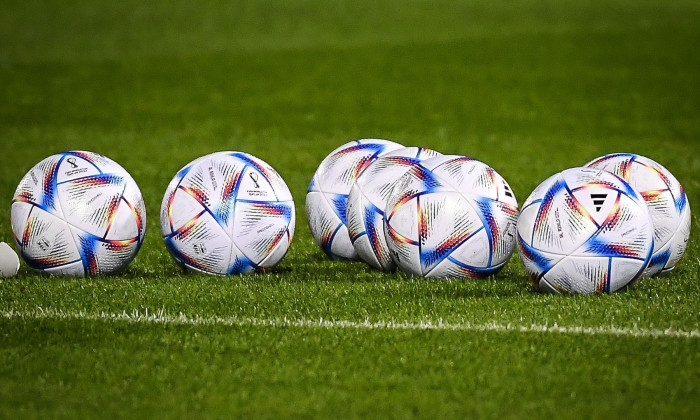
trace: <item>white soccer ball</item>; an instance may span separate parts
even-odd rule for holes
[[[573,168],[553,175],[538,186],[527,199],[522,208],[517,224],[519,252],[524,267],[541,291],[574,294],[610,293],[628,286],[640,276],[650,260],[653,247],[653,228],[651,216],[641,195],[625,181],[609,172],[591,168]]]
[[[32,269],[50,274],[81,276],[113,273],[125,268],[136,255],[143,241],[146,227],[146,212],[144,202],[138,186],[125,169],[107,157],[92,152],[72,151],[53,155],[43,160],[31,169],[21,181],[15,193],[11,209],[11,222],[17,246],[23,258]]]
[[[167,248],[176,261],[189,270],[211,274],[226,275],[260,271],[273,267],[284,257],[292,240],[295,226],[295,208],[291,193],[280,175],[268,164],[252,155],[240,152],[218,152],[198,158],[181,169],[170,182],[162,201],[160,218],[162,234]]]
[[[357,255],[349,236],[346,223],[346,212],[347,198],[352,185],[360,174],[373,162],[383,154],[402,148],[403,146],[390,141],[378,139],[363,139],[344,144],[333,151],[321,162],[311,181],[306,198],[306,213],[310,229],[316,242],[327,255],[333,258],[346,259],[354,259]]]
[[[672,270],[684,254],[690,236],[691,214],[689,202],[682,186],[672,174],[665,167],[650,159],[639,155],[628,153],[617,153],[604,156],[589,162],[586,166],[609,171],[621,177],[640,193],[647,205],[653,219],[655,241],[653,254],[649,265],[645,271],[644,275],[652,275]]]
[[[353,184],[349,195],[346,213],[348,231],[352,243],[359,257],[374,268],[387,271],[393,270],[396,266],[391,258],[385,237],[384,220],[384,210],[394,186],[401,176],[405,174],[411,166],[433,157],[442,156],[439,152],[424,148],[416,147],[408,147],[395,150],[380,157],[365,170]]]
[[[20,267],[20,263],[19,258],[16,253],[8,244],[4,242],[0,242],[0,277],[11,277],[15,276],[18,272]]]
[[[514,249],[518,210],[516,198],[507,182],[493,169],[480,161],[460,156],[441,156],[413,165],[398,182],[385,207],[386,239],[392,258],[399,268],[409,273],[427,277],[484,277],[494,274],[506,264]]]

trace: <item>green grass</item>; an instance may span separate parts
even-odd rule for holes
[[[106,154],[122,164],[137,180],[146,200],[149,219],[145,245],[123,275],[90,279],[46,278],[23,268],[17,278],[0,280],[0,312],[32,313],[41,308],[71,314],[127,313],[162,310],[173,315],[232,318],[466,323],[700,330],[700,243],[696,215],[687,253],[672,275],[641,281],[633,290],[612,296],[564,297],[536,294],[516,257],[493,279],[434,281],[376,272],[360,263],[330,262],[314,244],[304,219],[304,194],[317,164],[336,146],[358,137],[381,137],[482,159],[507,178],[520,202],[548,175],[609,152],[632,151],[662,162],[684,185],[692,207],[700,204],[700,26],[700,8],[696,2],[607,1],[427,2],[316,1],[189,4],[185,2],[5,2],[0,7],[0,196],[7,216],[16,184],[37,161],[57,151],[84,149]],[[0,317],[0,417],[232,417],[589,417],[690,418],[700,410],[700,339],[690,338],[463,331],[154,324],[82,319],[24,319]],[[246,150],[273,165],[287,181],[297,205],[297,232],[289,254],[272,274],[223,278],[182,273],[168,254],[159,235],[158,210],[166,185],[176,171],[195,157],[218,150]],[[0,240],[12,242],[8,216],[0,226]]]

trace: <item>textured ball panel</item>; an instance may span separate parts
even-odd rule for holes
[[[386,207],[386,203],[395,186],[396,182],[402,176],[413,166],[424,161],[442,155],[430,149],[415,147],[408,147],[392,151],[384,154],[371,164],[357,179],[353,185],[357,186],[358,193],[362,193],[366,199],[368,203],[382,210]],[[359,209],[359,213],[365,210]]]
[[[660,273],[672,271],[678,262],[684,254],[690,237],[691,221],[690,212],[690,208],[686,207],[681,217],[680,223],[676,230],[663,248],[656,249],[649,265],[650,266],[645,273],[647,276],[651,272],[655,273],[661,266]]]
[[[121,200],[123,191],[126,185],[126,181],[122,176],[114,174],[99,174],[94,176],[74,180],[59,184],[57,190],[64,216],[74,226],[97,237],[103,237],[107,232],[113,217],[116,213]]]
[[[459,262],[473,269],[485,269],[489,267],[489,262],[492,257],[489,244],[490,239],[486,229],[478,229],[466,238],[462,244],[452,251],[449,258]]]
[[[57,169],[62,159],[63,155],[57,154],[44,159],[30,169],[20,182],[15,192],[13,202],[26,202],[38,206],[44,210],[60,217],[62,213],[58,199],[55,186],[57,182],[58,173]]]
[[[176,200],[176,195],[180,194],[181,189],[178,188],[186,174],[201,160],[205,158],[204,156],[191,162],[178,171],[167,186],[161,205],[160,214],[161,232],[163,236],[167,236],[177,229],[188,220],[199,212],[192,214],[189,218],[185,215],[186,211],[184,209],[188,205],[184,203],[180,204],[173,204],[173,200]],[[178,213],[178,217],[181,221],[174,221],[173,216],[172,209],[176,207],[180,209],[182,205],[182,209]],[[187,194],[183,194],[198,204],[192,207],[200,207],[195,199]]]
[[[349,260],[355,259],[357,256],[351,241],[345,225],[339,225],[337,229],[329,239],[330,246],[328,255],[334,258]]]
[[[681,219],[675,204],[674,198],[670,190],[661,190],[659,191],[645,191],[643,195],[654,221],[655,229],[655,238],[658,249],[662,248],[670,241],[672,236],[677,230]]]
[[[202,208],[207,210],[222,227],[224,231],[230,234],[233,223],[233,212],[234,202],[237,196],[237,188],[240,184],[242,172],[247,165],[244,161],[218,153],[213,153],[207,158],[201,160],[188,171],[179,184],[178,189],[186,193],[199,203]],[[171,212],[179,212],[179,207],[173,207]]]
[[[236,200],[241,201],[260,201],[264,202],[273,201],[289,201],[291,200],[285,190],[285,197],[281,198],[277,196],[276,190],[269,179],[255,167],[249,166],[242,170],[240,182],[236,196]],[[224,200],[223,197],[219,199]]]
[[[335,194],[348,194],[352,185],[360,174],[373,162],[383,154],[404,147],[399,144],[387,140],[377,139],[363,139],[344,144],[330,153],[321,163],[315,173],[314,191],[320,191]]]
[[[306,199],[306,210],[308,223],[316,242],[327,255],[334,258],[353,259],[357,255],[352,245],[346,226],[340,218],[339,213],[338,206],[346,204],[343,196],[331,196],[320,192],[312,191],[307,194]]]
[[[122,195],[122,202],[119,204],[128,206],[133,216],[133,220],[139,233],[137,237],[140,237],[142,242],[145,235],[147,220],[146,205],[143,197],[135,181],[129,176],[127,179],[127,184]],[[128,238],[123,236],[118,238],[113,235],[113,239],[126,239]]]
[[[350,239],[357,254],[360,258],[374,268],[390,270],[394,267],[393,261],[391,259],[388,248],[381,245],[385,243],[385,235],[383,211],[371,204],[359,188],[358,183],[354,183],[348,200],[347,217],[347,225]]]
[[[93,218],[89,220],[82,219],[77,223],[70,222],[73,226],[100,237],[101,222],[99,210],[93,208],[103,206],[102,210],[107,209],[108,217],[106,232],[102,236],[109,235],[113,239],[125,240],[136,238],[141,243],[145,234],[146,220],[146,210],[142,194],[136,182],[126,170],[116,162],[104,156],[94,153],[82,151],[67,152],[61,161],[58,170],[58,184],[64,216],[70,218],[68,214],[74,211],[69,202],[75,199],[74,194],[81,195],[89,201],[94,200],[90,205],[93,209]],[[100,194],[100,189],[103,194],[109,189],[108,185],[121,189],[119,199],[115,201],[113,194],[103,203],[103,197],[91,198],[91,194]],[[124,204],[130,208],[131,217],[121,217],[115,223],[115,214]],[[135,224],[138,233],[134,235],[122,235],[112,232],[113,228],[119,231],[128,231]],[[75,211],[78,218],[83,213]],[[130,225],[122,228],[121,223]],[[62,191],[68,192],[65,196]]]
[[[638,194],[618,178],[604,171],[582,169],[573,171],[564,171],[559,177],[552,179],[549,188],[544,191],[533,226],[533,237],[530,245],[540,250],[555,253],[565,250],[569,252],[584,244],[589,237],[599,230],[601,225],[606,225],[615,214],[619,205],[619,197],[633,197],[636,203],[634,207],[642,205]],[[646,212],[645,206],[641,206],[641,211]]]
[[[161,211],[161,224],[163,236],[167,236],[178,230],[201,213],[206,211],[206,208],[198,201],[196,197],[190,194],[185,189],[177,188],[172,191],[169,191],[164,198],[163,205],[163,211]]]
[[[30,267],[36,270],[43,270],[64,265],[81,260],[80,252],[73,238],[69,224],[60,218],[36,206],[32,206],[27,215],[24,230],[18,237],[17,245],[21,255]]]
[[[415,147],[406,147],[384,154],[373,163],[357,178],[350,191],[346,213],[347,224],[350,237],[359,257],[373,267],[387,271],[394,269],[395,265],[391,259],[388,246],[385,239],[384,222],[384,211],[388,199],[400,177],[404,175],[410,167],[427,159],[442,155],[430,149]]]
[[[228,270],[227,274],[234,275],[250,273],[262,270],[262,266],[255,264],[249,259],[239,250],[232,244],[231,261]],[[272,261],[264,267],[271,267],[277,263],[273,264],[272,265]],[[273,252],[271,255],[275,253]]]
[[[161,207],[161,228],[167,247],[175,259],[186,268],[205,273],[223,275],[258,271],[275,266],[285,255],[293,237],[295,224],[295,211],[290,192],[280,175],[265,162],[251,155],[239,152],[219,152],[202,157],[187,165],[176,174],[165,193]]]
[[[102,240],[97,242],[96,247],[94,251],[95,257],[98,263],[98,270],[96,274],[107,274],[115,272],[121,268],[125,261],[129,261],[134,258],[140,244],[137,240],[127,240],[123,241],[115,240]]]
[[[68,274],[75,275],[112,273],[124,269],[136,255],[145,235],[146,213],[141,192],[133,179],[123,167],[105,156],[85,151],[72,151],[51,156],[36,164],[20,182],[14,197],[11,218],[20,253],[27,258],[30,267],[52,274]],[[78,239],[88,237],[106,243],[100,252],[84,252],[84,244]],[[67,257],[46,244],[58,241],[62,250],[74,247]],[[74,266],[75,251],[83,268],[82,272],[73,268],[62,270],[57,268],[64,265]],[[30,221],[43,229],[27,229]],[[53,224],[62,237],[46,233],[54,230]],[[45,250],[32,247],[41,242]],[[45,215],[53,215],[52,220]]]
[[[595,257],[567,256],[559,264],[555,264],[542,278],[541,283],[545,283],[544,290],[554,289],[558,293],[570,294],[573,290],[580,294],[609,293],[615,292],[630,285],[641,271],[646,262],[643,261],[617,258]]]
[[[351,188],[347,203],[346,212],[346,224],[351,241],[354,243],[361,235],[366,234],[364,211],[365,207],[369,206],[370,204],[368,200],[362,192],[356,182]],[[383,208],[381,212],[383,215]]]
[[[236,205],[234,219],[234,225],[231,239],[236,246],[252,263],[259,264],[268,257],[279,245],[283,240],[292,235],[289,231],[291,221],[294,217],[294,207],[293,202],[251,202],[239,201]]]
[[[17,201],[12,203],[11,208],[11,225],[15,241],[19,244],[24,233],[28,219],[29,213],[33,211],[34,205],[26,202]]]
[[[449,258],[444,260],[440,263],[428,273],[424,276],[431,278],[462,278],[466,277],[475,278],[484,278],[495,274],[502,269],[505,264],[494,266],[487,268],[480,268],[466,265],[453,258]]]
[[[560,252],[564,249],[569,249],[579,246],[598,229],[596,223],[577,202],[567,188],[564,180],[560,178],[554,181],[549,189],[545,191],[532,227],[533,233],[531,245],[539,250],[554,253]]]
[[[110,240],[127,240],[133,238],[138,238],[143,227],[142,225],[143,221],[135,212],[134,208],[122,197],[118,202],[116,211],[114,211],[110,221],[110,225],[106,235],[105,234],[105,239]]]
[[[526,199],[522,206],[523,210],[536,202],[540,201],[545,197],[546,191],[550,189],[553,183],[560,177],[559,172],[550,176],[537,186]]]
[[[118,271],[134,257],[140,245],[139,241],[135,238],[127,240],[109,240],[98,237],[71,226],[70,230],[79,251],[84,268],[85,273],[89,275],[108,274]]]
[[[82,261],[77,261],[75,262],[66,264],[60,266],[47,268],[42,270],[45,273],[54,276],[70,276],[79,277],[85,275],[84,265],[83,265]]]
[[[641,277],[640,275],[648,263],[648,260],[640,260],[624,258],[610,258],[610,272],[609,276],[610,280],[609,292],[617,291],[630,286],[636,282]],[[628,277],[633,279],[631,281],[627,281]]]
[[[364,139],[347,143],[332,151],[320,164],[311,180],[308,191],[306,206],[307,219],[313,236],[316,242],[331,258],[354,259],[357,255],[350,239],[347,227],[346,214],[348,195],[355,180],[378,158],[383,154],[402,148],[399,144],[390,141],[378,139]],[[311,193],[319,193],[329,202],[327,206]],[[328,238],[327,223],[333,224],[332,238]],[[322,221],[325,223],[313,223],[312,221]],[[318,212],[325,213],[321,215],[314,214]]]
[[[125,169],[119,165],[119,164],[105,156],[96,153],[85,151],[73,151],[69,152],[66,152],[61,164],[59,172],[63,170],[74,171],[76,166],[72,164],[73,159],[78,162],[77,166],[81,168],[82,164],[81,161],[87,162],[87,164],[97,168],[100,173],[120,173]],[[70,179],[75,179],[76,177],[69,174],[65,175],[70,175]]]
[[[650,215],[641,196],[622,179],[606,171],[588,168],[574,168],[552,176],[535,189],[526,201],[526,205],[517,221],[518,245],[521,260],[526,270],[541,290],[560,293],[578,293],[585,294],[616,291],[634,282],[648,262],[651,255],[653,243],[653,229]]]
[[[229,236],[209,212],[202,212],[197,216],[170,235],[164,238],[166,246],[175,259],[182,264],[204,272],[225,275],[229,270],[232,251],[232,244]]]
[[[673,269],[683,255],[689,241],[691,229],[691,212],[688,204],[683,214],[678,229],[668,242],[670,251],[670,255],[669,259],[663,267],[662,271],[669,271]]]
[[[406,199],[403,198],[392,207],[391,211],[387,213],[387,217],[385,222],[386,226],[386,237],[391,241],[419,243],[419,227],[418,222],[419,204],[418,197],[414,195]]]
[[[390,263],[386,263],[387,269],[380,261],[373,251],[373,246],[370,237],[366,234],[355,238],[353,245],[356,250],[359,257],[365,262],[372,267],[381,270],[390,270],[390,267],[396,267],[388,253],[382,257],[384,261],[390,261]],[[381,233],[385,234],[383,228]],[[372,238],[373,240],[376,236]]]
[[[173,226],[172,213],[173,204],[172,204],[180,190],[176,188],[171,189],[170,185],[164,196],[161,204],[159,220],[161,229],[161,236],[169,236],[175,229]],[[181,224],[185,223],[187,219],[183,218],[180,222]]]
[[[387,219],[404,203],[420,195],[428,193],[447,192],[454,192],[454,188],[438,177],[432,171],[431,167],[451,156],[434,158],[410,167],[406,173],[398,180],[388,199],[385,209],[385,216]]]
[[[377,207],[371,207],[364,213],[365,225],[365,236],[367,239],[366,246],[362,246],[362,243],[358,244],[355,248],[362,259],[377,269],[392,270],[395,266],[390,256],[388,247],[385,238],[385,223],[383,213],[376,211]]]
[[[653,231],[653,225],[646,209],[641,202],[623,194],[619,194],[609,200],[614,203],[604,221],[594,234],[588,237],[581,246],[569,252],[569,255],[580,256],[591,256],[604,255],[610,257],[634,258],[644,261],[649,253],[649,233]]]
[[[553,266],[543,277],[545,282],[560,293],[572,293],[572,291],[582,294],[590,294],[604,292],[610,292],[609,285],[609,267],[610,259],[603,257],[576,257],[568,256],[561,261]]]
[[[479,216],[466,199],[460,194],[455,192],[451,193],[444,192],[439,194],[428,194],[417,197],[418,205],[418,227],[422,274],[427,274],[439,263],[450,256],[452,252],[477,231],[484,228]]]
[[[346,220],[347,195],[326,193],[319,191],[308,191],[305,208],[309,227],[316,243],[329,257],[343,259],[354,259],[357,255],[349,236]]]
[[[546,272],[566,257],[566,255],[545,252],[536,249],[529,245],[528,241],[518,235],[518,248],[520,259],[527,273],[528,273],[535,284],[539,283],[543,277],[541,274]],[[518,225],[522,224],[519,220]]]
[[[689,222],[686,230],[686,222],[690,217],[690,207],[685,193],[682,186],[669,170],[653,160],[639,155],[628,153],[617,153],[600,157],[588,163],[587,166],[612,172],[626,181],[641,194],[646,203],[653,220],[655,241],[654,252],[651,262],[644,275],[652,275],[672,269],[681,258],[687,245],[685,232],[689,233]]]
[[[489,247],[491,254],[491,260],[488,265],[499,265],[508,261],[515,249],[517,232],[516,230],[517,224],[518,210],[517,206],[499,201],[484,199],[479,199],[477,202],[480,216],[484,225],[489,227],[486,231],[489,235]]]
[[[269,268],[273,267],[279,263],[284,257],[288,251],[291,243],[291,234],[285,234],[278,242],[274,249],[258,264],[259,267],[264,268]]]
[[[512,206],[517,207],[517,201],[512,190],[506,181],[492,168],[484,163],[474,159],[466,157],[448,157],[444,158],[442,163],[438,164],[438,160],[433,161],[433,171],[438,177],[448,183],[456,190],[475,197],[480,197],[489,199],[493,201],[498,201]]]
[[[539,204],[541,199],[532,201],[520,211],[517,223],[517,235],[526,238],[528,244],[533,243],[534,228],[535,220],[539,211]]]
[[[419,243],[418,212],[418,200],[415,196],[408,199],[395,203],[392,207],[392,212],[387,214],[385,236],[394,263],[405,272],[416,275],[422,275],[421,259]],[[390,201],[387,207],[391,205]]]

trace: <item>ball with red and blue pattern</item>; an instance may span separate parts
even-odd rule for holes
[[[687,246],[690,234],[691,220],[691,214],[690,205],[683,187],[673,174],[660,164],[653,160],[633,153],[617,153],[605,155],[590,162],[585,166],[609,171],[617,175],[626,181],[640,193],[647,205],[653,219],[655,240],[653,255],[644,275],[649,276],[671,271],[676,266],[683,255]]]
[[[385,154],[403,147],[399,144],[384,139],[362,139],[347,143],[335,149],[321,162],[313,176],[309,186],[306,198],[306,210],[307,220],[312,234],[317,244],[329,257],[337,259],[355,259],[357,255],[352,243],[348,232],[346,214],[348,196],[355,180],[377,159]]]
[[[48,157],[30,169],[18,186],[13,199],[11,210],[11,221],[16,245],[22,257],[32,269],[53,275],[68,275],[79,276],[115,273],[125,268],[137,254],[143,241],[146,227],[146,211],[142,195],[136,183],[126,170],[111,159],[93,152],[81,151],[69,151]]]
[[[181,169],[172,179],[162,201],[160,218],[161,230],[166,247],[177,262],[187,270],[218,275],[229,275],[268,270],[278,264],[287,252],[293,237],[295,225],[295,211],[292,196],[283,179],[270,165],[252,155],[241,152],[217,152],[198,158]]]
[[[357,178],[350,191],[346,213],[347,225],[351,241],[359,257],[374,268],[385,271],[392,271],[396,266],[391,257],[385,235],[384,209],[396,183],[412,166],[430,158],[442,155],[434,150],[421,147],[408,147],[393,151],[382,156],[373,163]]]
[[[385,237],[394,263],[402,270],[413,275],[442,278],[486,277],[496,274],[507,262],[515,248],[515,231],[518,209],[516,198],[508,183],[491,167],[475,159],[463,156],[440,156],[413,165],[399,180],[385,206]]]
[[[653,225],[651,216],[641,195],[628,183],[619,177],[604,170],[589,168],[572,168],[553,175],[543,182],[532,192],[523,205],[518,220],[518,243],[520,257],[525,269],[539,289],[546,292],[572,294],[611,293],[627,287],[632,284],[640,277],[650,261],[654,244]]]

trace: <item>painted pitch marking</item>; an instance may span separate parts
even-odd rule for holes
[[[101,313],[69,312],[38,308],[31,311],[1,311],[0,317],[7,319],[48,320],[78,320],[116,322],[139,324],[187,325],[196,326],[224,326],[235,327],[254,326],[276,328],[290,328],[346,329],[367,330],[414,330],[508,332],[533,333],[549,333],[570,335],[619,336],[647,338],[660,337],[683,338],[687,339],[700,338],[700,331],[696,330],[685,331],[673,328],[663,329],[655,329],[632,327],[599,326],[601,327],[525,324],[473,323],[469,322],[457,323],[443,322],[442,320],[413,322],[403,321],[359,321],[316,319],[298,319],[276,318],[270,319],[239,317],[218,317],[188,316],[183,314],[169,315],[163,311],[149,312],[149,310],[117,313]]]

